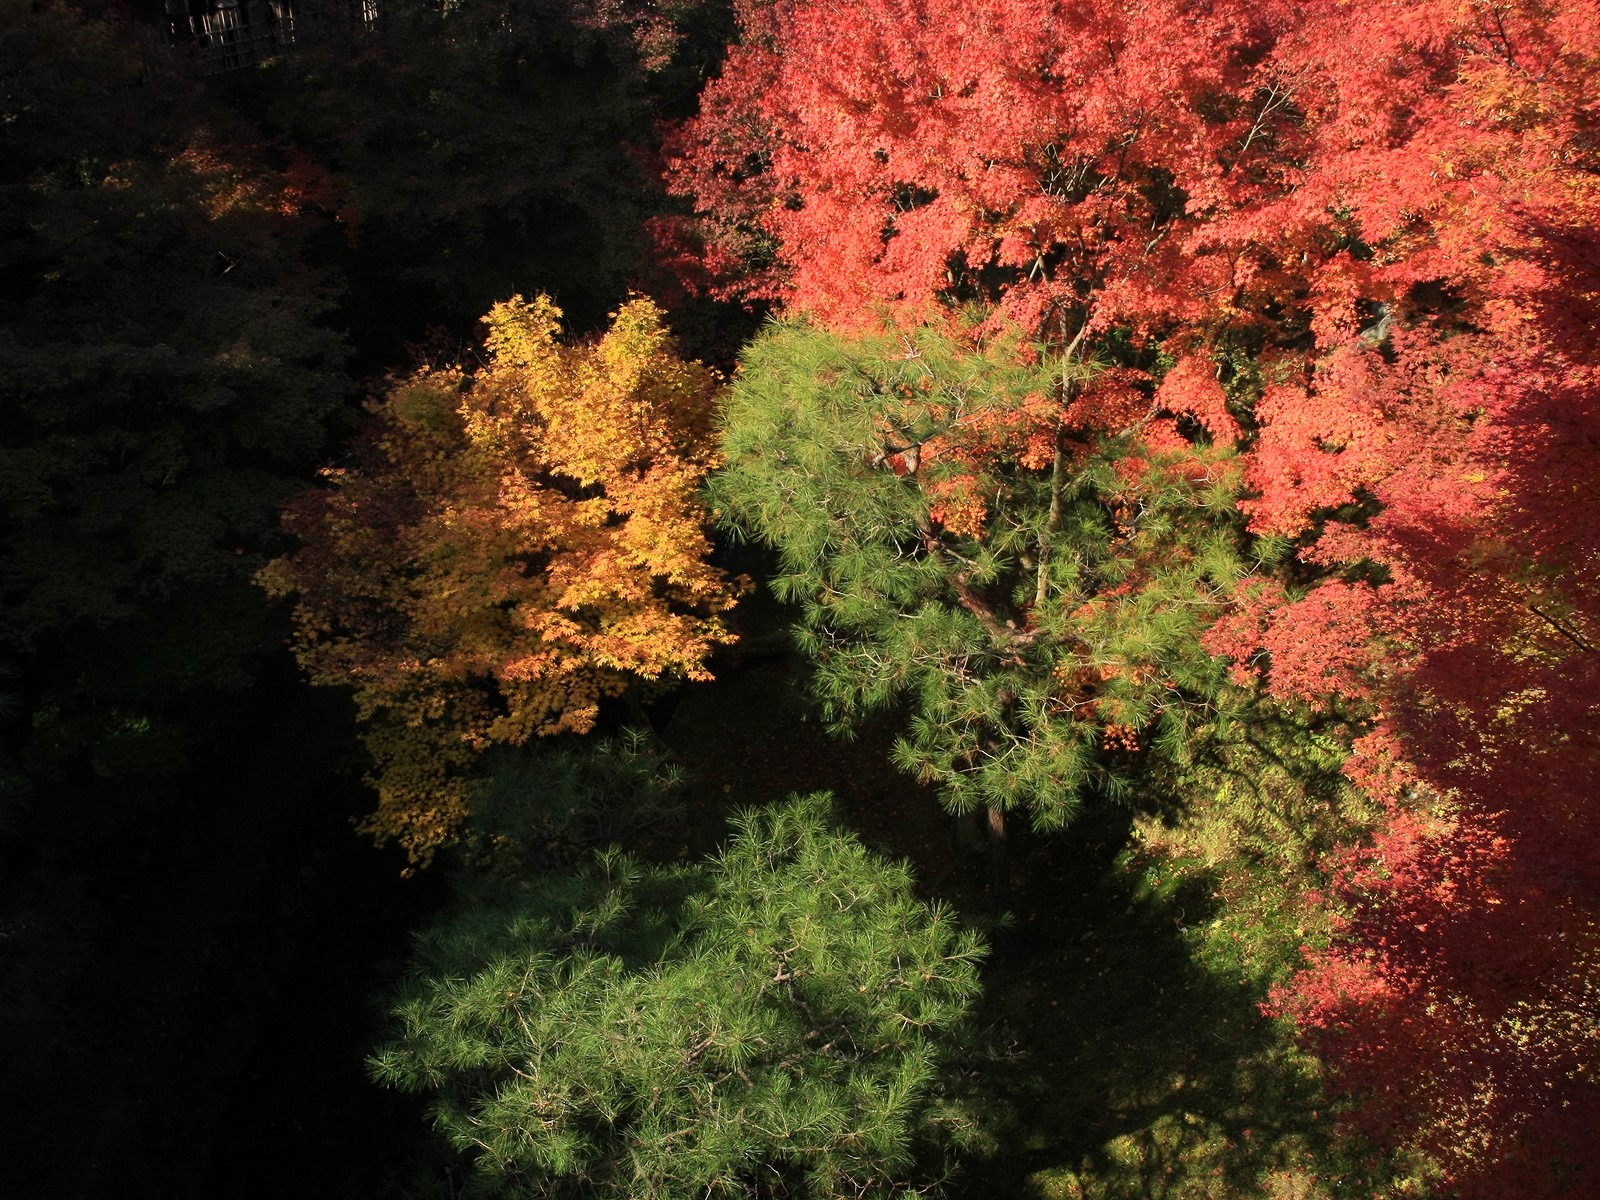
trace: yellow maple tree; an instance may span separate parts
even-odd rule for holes
[[[315,683],[353,687],[380,804],[364,826],[381,840],[395,839],[420,864],[456,835],[467,813],[466,774],[489,746],[593,727],[601,700],[653,680],[708,678],[705,662],[715,645],[733,640],[723,618],[745,585],[712,567],[699,486],[715,462],[711,418],[718,377],[702,364],[681,360],[653,302],[634,298],[614,314],[610,330],[593,342],[568,344],[560,339],[561,311],[542,295],[529,303],[518,296],[491,309],[481,364],[424,369],[396,381],[370,405],[372,417],[352,468],[326,472],[328,486],[299,496],[286,507],[284,523],[303,545],[265,567],[260,579],[271,595],[295,597],[295,653]]]

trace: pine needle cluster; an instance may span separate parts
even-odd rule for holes
[[[1086,794],[1124,791],[1147,752],[1182,757],[1198,725],[1214,720],[1228,693],[1222,666],[1199,641],[1252,565],[1235,501],[1242,487],[1235,446],[1220,439],[1178,437],[1158,400],[1129,393],[1117,414],[1084,393],[1085,380],[1107,370],[1003,335],[980,339],[927,326],[845,336],[792,320],[773,324],[748,348],[721,410],[725,465],[711,480],[712,501],[726,529],[778,549],[777,595],[799,608],[798,642],[815,664],[816,689],[834,725],[846,732],[868,712],[903,703],[908,717],[895,754],[900,766],[939,786],[951,809],[1026,809],[1045,828],[1066,822]]]
[[[979,943],[944,911],[915,899],[907,867],[875,856],[830,823],[828,796],[819,794],[737,817],[734,836],[714,859],[696,866],[652,867],[608,849],[583,870],[520,880],[478,876],[456,908],[419,938],[414,977],[394,1004],[395,1036],[371,1061],[379,1082],[435,1095],[435,1122],[457,1148],[473,1157],[475,1186],[485,1195],[659,1198],[888,1196],[935,1189],[953,1149],[979,1147],[985,1135],[949,1085],[949,1069],[978,993]]]

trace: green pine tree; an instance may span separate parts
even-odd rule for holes
[[[877,857],[831,825],[826,794],[738,816],[733,837],[712,861],[695,867],[646,866],[613,850],[600,853],[587,870],[530,878],[478,875],[446,917],[419,938],[414,977],[394,1005],[396,1037],[371,1060],[376,1079],[407,1090],[436,1093],[435,1122],[459,1150],[471,1156],[478,1194],[651,1198],[891,1196],[910,1186],[935,1188],[952,1149],[978,1147],[984,1137],[953,1088],[951,1072],[978,989],[979,944],[941,909],[915,899],[906,866]]]
[[[776,547],[782,564],[773,585],[781,598],[799,607],[799,641],[816,666],[816,688],[831,719],[846,732],[870,711],[904,704],[906,724],[895,753],[900,766],[937,785],[954,812],[988,809],[994,844],[1003,845],[1003,812],[1022,808],[1043,828],[1063,825],[1088,793],[1120,793],[1151,754],[1183,758],[1198,725],[1214,721],[1227,692],[1223,668],[1198,641],[1248,566],[1236,501],[1240,484],[1234,447],[1178,436],[1168,415],[1162,440],[1149,435],[1158,404],[1134,397],[1144,416],[1117,430],[1081,417],[1075,405],[1098,368],[1007,338],[975,341],[924,327],[845,337],[790,320],[773,324],[747,349],[722,411],[724,468],[713,480],[713,502],[726,528]],[[992,885],[1003,896],[1005,868],[997,855]]]

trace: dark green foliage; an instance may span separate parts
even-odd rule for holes
[[[540,752],[526,747],[493,753],[487,764],[487,774],[472,785],[469,806],[471,816],[466,840],[469,856],[497,871],[523,872],[576,867],[587,861],[595,849],[614,844],[635,845],[640,837],[681,823],[685,810],[681,800],[682,774],[652,735],[638,729],[627,729],[621,735],[588,744],[582,752]]]
[[[1145,442],[1138,419],[1121,431],[1079,427],[1071,397],[1090,369],[1001,338],[976,346],[926,328],[850,338],[791,322],[774,324],[748,348],[722,413],[726,467],[713,480],[713,502],[728,529],[768,542],[782,555],[775,590],[801,610],[799,641],[816,665],[817,689],[831,718],[846,730],[868,711],[903,703],[907,725],[896,752],[900,765],[939,785],[952,809],[1027,807],[1041,826],[1061,825],[1088,792],[1121,792],[1148,754],[1182,759],[1194,729],[1230,701],[1221,666],[1198,642],[1248,565],[1234,500],[1240,487],[1232,449],[1169,440],[1158,450]]]
[[[377,1079],[409,1090],[438,1092],[435,1120],[457,1148],[471,1155],[479,1194],[663,1197],[891,1196],[938,1180],[949,1148],[980,1145],[982,1136],[947,1087],[948,1064],[977,993],[978,943],[944,912],[914,899],[907,868],[878,858],[830,825],[828,797],[820,795],[737,817],[734,837],[714,860],[697,867],[652,868],[609,850],[584,871],[517,880],[482,876],[469,883],[454,910],[418,940],[416,977],[395,1005],[397,1037],[372,1060]]]
[[[1318,896],[1338,840],[1374,823],[1380,809],[1340,774],[1351,729],[1335,717],[1295,712],[1261,701],[1238,712],[1238,720],[1199,729],[1189,761],[1156,760],[1140,786],[1141,798],[1164,806],[1133,821],[1132,835],[1087,821],[1029,861],[1028,932],[1052,947],[986,979],[986,993],[1029,1050],[1020,1070],[1004,1065],[992,1083],[1026,1098],[1023,1137],[1049,1148],[1033,1161],[1007,1154],[1000,1171],[1031,1169],[1026,1191],[1051,1200],[1134,1200],[1151,1196],[1227,1200],[1250,1196],[1303,1200],[1424,1196],[1415,1161],[1380,1154],[1341,1124],[1341,1103],[1328,1091],[1323,1065],[1298,1039],[1290,1021],[1265,1018],[1261,1005],[1301,966],[1304,946],[1325,946],[1338,916]]]
[[[343,340],[318,322],[328,303],[322,282],[307,268],[294,188],[190,85],[144,55],[125,27],[81,18],[70,8],[6,0],[0,4],[0,57],[7,74],[0,118],[0,432],[0,643],[45,665],[45,703],[34,713],[44,760],[71,758],[105,736],[128,743],[122,751],[102,745],[94,766],[108,776],[170,761],[181,736],[158,710],[175,695],[241,681],[240,660],[268,636],[267,608],[248,582],[281,500],[317,460],[330,413],[342,400]]]
[[[650,156],[661,93],[689,93],[731,30],[728,4],[698,2],[573,4],[552,0],[463,0],[457,3],[393,0],[376,31],[327,29],[263,72],[231,82],[243,103],[260,111],[269,128],[329,169],[329,200],[337,207],[350,242],[351,322],[366,352],[384,355],[438,327],[460,337],[491,305],[513,294],[550,294],[580,329],[598,328],[639,272],[644,223],[659,198]]]
[[[1422,1193],[1391,1185],[1398,1164],[1387,1164],[1347,1137],[1316,1058],[1297,1044],[1291,1025],[1263,1017],[1259,1006],[1289,963],[1297,940],[1283,892],[1243,895],[1231,864],[1215,870],[1155,836],[1142,821],[1143,840],[1124,845],[1125,829],[1086,814],[1069,832],[1038,841],[1022,859],[1018,931],[1031,953],[999,962],[985,977],[985,1016],[1008,1023],[1022,1052],[989,1072],[985,1086],[1013,1098],[1019,1123],[983,1180],[961,1190],[971,1200],[1023,1196],[1047,1200],[1346,1200],[1354,1197],[1415,1197]]]
[[[1276,869],[1293,870],[1314,864],[1373,823],[1378,806],[1342,773],[1351,741],[1365,729],[1362,716],[1332,705],[1323,713],[1257,696],[1222,719],[1199,729],[1185,761],[1161,763],[1149,781],[1151,794],[1163,798],[1169,807],[1151,816],[1169,832],[1163,838],[1212,863],[1244,858]]]
[[[1013,829],[1014,890],[1005,950],[985,962],[980,1027],[1003,1027],[1010,1052],[984,1061],[978,1081],[986,1117],[998,1097],[1010,1102],[997,1155],[964,1169],[951,1192],[964,1200],[1031,1197],[1040,1200],[1325,1200],[1420,1194],[1378,1186],[1381,1171],[1344,1140],[1315,1058],[1297,1046],[1289,1023],[1264,1019],[1258,1007],[1304,941],[1317,942],[1321,924],[1301,894],[1319,880],[1315,859],[1340,821],[1360,815],[1360,798],[1338,773],[1340,726],[1323,717],[1309,724],[1263,704],[1239,713],[1259,751],[1237,737],[1241,730],[1201,731],[1191,764],[1152,760],[1134,783],[1139,807],[1164,796],[1170,807],[1134,819],[1117,806],[1089,805],[1067,830],[1040,835]],[[721,681],[682,707],[669,731],[690,779],[743,787],[741,771],[766,794],[782,794],[782,769],[765,770],[727,736],[797,749],[785,765],[813,780],[819,767],[860,781],[840,788],[848,812],[874,839],[914,858],[917,880],[944,896],[959,892],[978,904],[960,849],[928,811],[924,790],[881,773],[882,748],[874,736],[828,749],[792,700],[776,715],[754,711],[786,690],[794,667],[768,661]]]

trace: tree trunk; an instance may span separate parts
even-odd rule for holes
[[[660,737],[660,731],[656,729],[654,724],[640,697],[637,686],[630,684],[623,693],[623,698],[629,710],[632,723],[656,737]]]
[[[990,898],[996,910],[1003,910],[1010,905],[1010,874],[1006,824],[1004,810],[991,804],[987,809],[987,838]]]
[[[1038,542],[1035,605],[1036,610],[1042,610],[1049,594],[1049,565],[1055,537],[1060,528],[1062,520],[1065,479],[1067,463],[1063,431],[1058,427],[1055,436],[1056,445],[1051,478],[1051,500],[1045,529]]]

